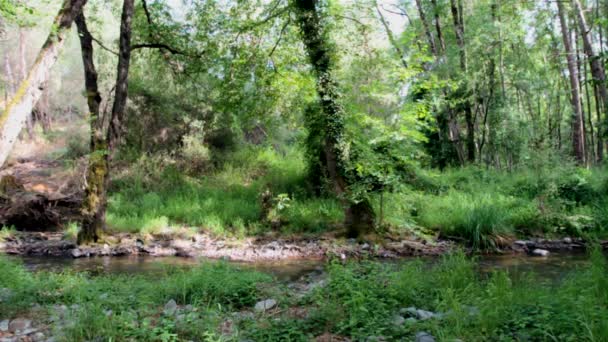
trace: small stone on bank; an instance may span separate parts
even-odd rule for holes
[[[275,307],[277,304],[276,300],[272,299],[266,299],[268,300],[261,301],[255,304],[254,310],[257,312],[263,312],[271,309]]]
[[[549,255],[550,253],[549,251],[542,249],[535,249],[532,251],[532,255],[537,256],[545,257]]]
[[[31,327],[31,320],[18,318],[19,319],[12,320],[9,324],[9,331],[13,333],[26,330],[27,329]]]
[[[395,315],[392,320],[393,324],[396,326],[401,326],[405,323],[406,319],[403,316],[399,315]]]
[[[426,332],[419,332],[416,334],[416,338],[415,341],[418,342],[435,342],[435,338],[433,336]]]
[[[9,327],[9,320],[3,320],[1,321],[0,322],[0,332],[4,332],[8,331]]]
[[[172,299],[166,303],[163,310],[163,314],[166,316],[170,316],[174,315],[177,309],[177,303],[175,302],[176,301]]]

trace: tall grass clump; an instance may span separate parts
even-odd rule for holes
[[[490,249],[499,247],[502,239],[513,234],[513,226],[509,220],[509,211],[514,205],[513,201],[498,194],[491,195],[487,194],[475,195],[455,191],[451,191],[441,196],[426,197],[421,207],[418,219],[419,224],[425,227],[439,230],[443,236],[462,240],[475,249]]]

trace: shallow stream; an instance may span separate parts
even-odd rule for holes
[[[88,272],[94,275],[107,274],[147,274],[162,273],[169,268],[186,268],[193,267],[205,262],[220,262],[216,260],[174,257],[155,257],[145,256],[81,258],[77,259],[50,257],[27,257],[19,256],[14,258],[22,261],[27,268],[33,271],[43,270],[59,272],[63,271]],[[479,272],[485,274],[497,270],[507,270],[514,278],[532,273],[540,279],[554,281],[562,279],[570,272],[588,263],[588,256],[583,253],[553,253],[547,257],[534,257],[523,254],[476,256]],[[292,260],[277,262],[255,262],[251,263],[235,262],[230,263],[273,275],[280,281],[288,282],[296,280],[309,273],[322,270],[325,262],[316,260]],[[388,261],[392,263],[406,263],[415,260],[414,257]],[[425,262],[434,263],[438,258],[423,258]]]

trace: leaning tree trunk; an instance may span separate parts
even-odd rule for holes
[[[579,30],[583,39],[583,45],[585,53],[589,62],[591,73],[594,81],[593,83],[596,90],[594,93],[596,97],[596,102],[601,103],[603,106],[604,111],[608,110],[608,95],[605,71],[601,58],[595,53],[590,35],[590,29],[588,25],[579,0],[571,0],[574,4],[578,19]],[[601,161],[601,153],[598,148],[598,161]],[[599,127],[605,126],[601,122],[598,122]],[[602,114],[598,113],[600,119]],[[601,134],[597,136],[601,137]],[[600,144],[597,146],[601,146],[601,142]]]
[[[47,72],[54,64],[58,57],[60,48],[62,47],[66,35],[69,31],[75,17],[81,12],[83,7],[87,0],[64,0],[63,4],[55,20],[50,33],[46,41],[42,47],[25,80],[22,81],[19,87],[0,118],[0,167],[4,164],[15,142],[34,106],[39,99],[43,91],[42,85],[46,79]]]
[[[557,1],[558,11],[564,46],[566,54],[569,73],[571,96],[571,104],[573,109],[572,128],[572,137],[573,155],[579,164],[584,164],[585,160],[583,118],[579,91],[580,87],[578,79],[578,73],[575,58],[570,39],[569,32],[566,22],[565,11],[562,1]]]
[[[83,205],[83,212],[84,216],[81,229],[78,235],[78,243],[81,244],[97,240],[100,232],[105,228],[105,218],[111,156],[119,141],[122,123],[126,109],[128,90],[128,78],[131,48],[130,44],[131,38],[131,27],[134,9],[134,0],[124,0],[121,21],[119,55],[115,95],[107,137],[103,138],[99,107],[101,99],[97,86],[97,75],[93,62],[93,56],[92,37],[87,29],[84,16],[76,18],[81,42],[81,47],[85,69],[85,82],[89,108],[94,119],[91,124],[91,147],[92,151],[90,155],[86,181],[85,198]]]
[[[317,90],[324,115],[325,137],[324,143],[325,165],[330,178],[333,184],[335,193],[343,202],[345,209],[345,224],[349,236],[354,237],[372,231],[374,222],[374,212],[369,201],[365,199],[356,202],[349,198],[343,152],[341,145],[344,133],[344,110],[339,103],[338,87],[331,70],[330,47],[324,35],[319,16],[316,9],[317,0],[292,0],[292,5],[295,10],[298,24],[300,28],[302,38],[317,78]]]
[[[420,21],[422,22],[423,28],[429,44],[429,46],[433,55],[437,57],[438,53],[434,37],[432,32],[431,31],[428,23],[426,17],[424,10],[422,6],[421,0],[416,0],[416,5],[419,15]]]

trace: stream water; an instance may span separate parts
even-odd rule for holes
[[[12,257],[22,261],[27,268],[33,271],[43,270],[60,272],[66,270],[80,272],[88,272],[94,275],[105,274],[147,274],[162,273],[169,268],[186,268],[193,267],[205,262],[220,262],[216,260],[173,257],[164,257],[160,258],[140,256],[133,256],[129,257],[103,257],[74,259],[70,258],[42,257]],[[548,257],[533,257],[525,255],[501,255],[479,256],[477,258],[479,272],[488,273],[494,270],[505,270],[515,277],[531,273],[541,279],[553,281],[562,279],[570,272],[588,263],[588,256],[583,253],[553,253]],[[237,262],[230,262],[237,265],[273,275],[280,281],[291,282],[311,272],[323,270],[324,261],[302,260],[296,261],[243,263]],[[410,258],[391,260],[390,263],[406,263],[416,259]],[[424,258],[425,262],[431,263],[436,262],[437,258]]]

